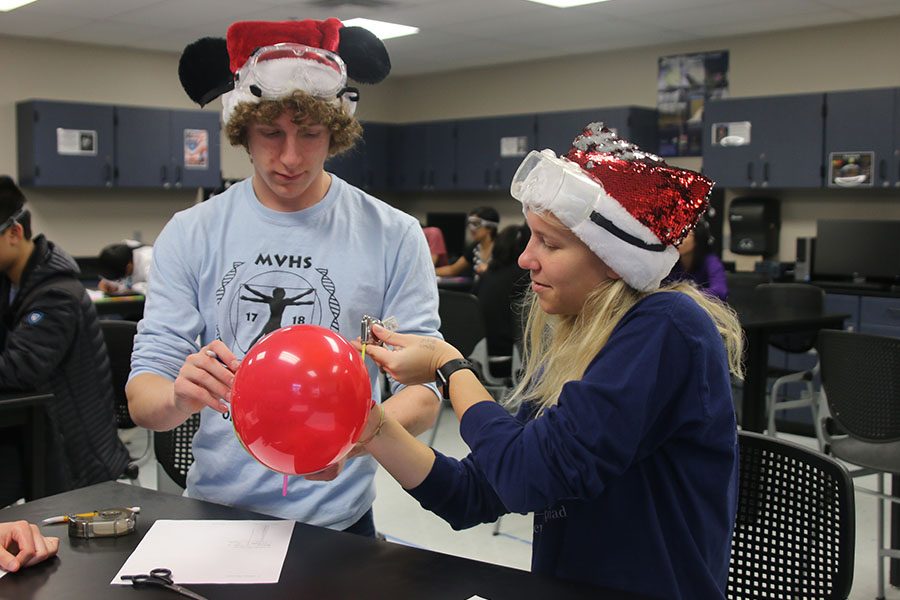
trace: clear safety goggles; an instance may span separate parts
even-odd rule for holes
[[[666,244],[645,241],[625,231],[595,209],[602,204],[601,199],[606,193],[602,185],[587,175],[578,164],[558,157],[550,150],[530,151],[515,173],[511,185],[511,195],[523,204],[523,209],[537,213],[550,212],[566,227],[572,230],[588,220],[625,242],[639,248],[653,252],[665,252]]]
[[[467,224],[468,228],[472,230],[476,230],[482,227],[498,227],[499,223],[489,220],[485,219],[475,216],[471,216],[467,218]]]
[[[585,174],[577,164],[557,157],[551,150],[530,151],[519,167],[513,177],[510,190],[513,197],[522,203],[524,209],[534,212],[551,212],[570,230],[590,218],[597,200],[603,193],[603,188],[595,181]]]
[[[244,66],[240,69],[235,87],[259,97],[277,98],[289,94],[295,90],[301,90],[313,96],[323,98],[335,97],[345,88],[347,81],[346,65],[338,55],[326,50],[293,43],[279,43],[256,50]]]
[[[4,233],[8,229],[18,222],[18,220],[25,214],[26,210],[25,208],[21,208],[14,213],[5,221],[0,225],[0,234]]]

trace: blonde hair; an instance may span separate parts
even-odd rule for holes
[[[638,292],[621,280],[607,280],[592,289],[579,315],[551,316],[542,310],[534,293],[530,291],[524,303],[528,310],[524,336],[524,373],[507,402],[512,406],[527,402],[535,403],[538,415],[558,402],[563,386],[567,382],[581,379],[589,364],[603,347],[622,318],[637,302],[652,294],[677,292],[685,294],[694,300],[712,319],[724,343],[730,372],[738,378],[743,378],[742,355],[742,333],[737,316],[727,305],[702,293],[690,282],[678,282],[651,292]]]
[[[297,90],[291,95],[283,98],[262,100],[258,103],[245,102],[238,104],[225,127],[225,132],[232,146],[243,146],[248,152],[248,128],[253,123],[271,124],[285,112],[293,112],[292,123],[299,125],[308,118],[313,122],[325,126],[330,132],[329,156],[334,156],[352,148],[362,135],[362,127],[356,119],[343,111],[340,106],[328,101],[314,97],[302,91]]]

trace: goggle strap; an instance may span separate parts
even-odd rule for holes
[[[5,221],[0,225],[0,233],[4,232],[18,222],[18,221],[27,211],[26,207],[22,207],[14,213]]]
[[[616,237],[629,244],[642,249],[653,252],[662,252],[666,250],[667,246],[661,243],[655,244],[649,244],[630,234],[622,230],[611,221],[595,211],[592,211],[590,217],[591,221],[604,229]]]
[[[234,81],[230,81],[205,93],[201,98],[198,104],[202,107],[224,94],[233,90],[235,86]]]
[[[358,88],[349,86],[345,86],[336,94],[336,98],[341,99],[345,94],[348,95],[348,100],[352,102],[358,102],[360,95]]]

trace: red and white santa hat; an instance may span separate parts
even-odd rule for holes
[[[530,152],[516,172],[511,185],[511,195],[523,204],[523,211],[550,212],[575,234],[631,287],[640,291],[653,291],[680,258],[676,247],[695,225],[708,206],[708,195],[715,183],[696,172],[667,165],[663,160],[618,137],[601,123],[591,123],[574,139],[572,148],[562,158],[550,150]]]
[[[229,27],[226,38],[203,38],[185,47],[179,63],[179,78],[189,97],[202,106],[222,95],[224,123],[228,122],[236,107],[242,103],[257,103],[261,100],[287,97],[299,90],[338,104],[349,114],[353,114],[359,97],[358,89],[347,85],[348,77],[361,83],[378,83],[390,73],[390,60],[383,43],[372,32],[360,27],[346,27],[337,19],[331,18],[323,21],[311,20],[276,22],[252,21],[236,22]]]

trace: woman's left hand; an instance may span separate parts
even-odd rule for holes
[[[396,381],[409,385],[434,382],[436,370],[452,359],[463,358],[461,353],[448,343],[433,337],[392,332],[378,325],[373,325],[372,330],[376,337],[394,348],[393,350],[372,344],[367,345],[366,352],[376,363]],[[352,343],[360,350],[362,346],[358,340]]]

